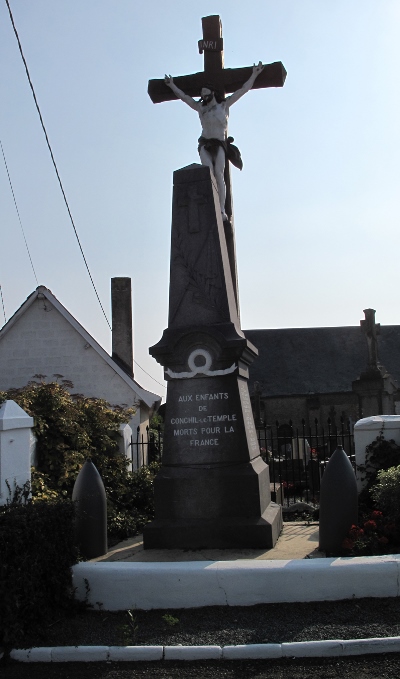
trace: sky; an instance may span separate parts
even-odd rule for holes
[[[42,115],[82,247],[106,315],[110,322],[110,279],[119,275],[133,278],[135,378],[143,387],[165,396],[162,368],[148,355],[148,347],[158,342],[167,324],[172,184],[172,171],[198,161],[197,142],[200,130],[197,114],[178,100],[154,105],[147,94],[148,79],[189,74],[204,69],[196,42],[202,37],[201,17],[219,13],[223,27],[225,66],[230,68],[282,61],[288,73],[284,88],[251,91],[231,108],[229,131],[242,153],[245,168],[232,174],[242,329],[358,325],[365,308],[375,308],[380,324],[399,324],[400,178],[400,93],[398,72],[400,61],[400,2],[391,0],[255,0],[249,5],[240,0],[112,0],[9,0]],[[38,284],[29,261],[2,154],[0,160],[0,282],[7,320],[39,284],[47,287],[107,351],[111,352],[111,334],[87,273],[49,154],[5,2],[0,0],[0,138]],[[0,326],[5,322],[1,306]]]

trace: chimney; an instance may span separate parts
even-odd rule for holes
[[[112,318],[112,358],[129,376],[133,378],[133,343],[132,320],[132,302],[131,279],[124,277],[111,278],[111,296]]]

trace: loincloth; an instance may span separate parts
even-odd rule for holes
[[[236,167],[242,171],[243,163],[239,149],[233,144],[234,138],[229,136],[226,140],[221,140],[214,138],[207,139],[201,135],[198,140],[199,143],[198,148],[199,154],[202,147],[211,154],[215,154],[219,147],[223,148],[226,158]]]

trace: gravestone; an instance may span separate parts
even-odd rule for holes
[[[258,352],[241,331],[233,281],[215,182],[208,166],[193,165],[174,172],[169,309],[168,327],[159,343],[149,351],[165,367],[165,376],[168,381],[162,466],[155,480],[155,520],[144,528],[144,547],[189,549],[245,547],[252,548],[268,548],[275,544],[282,527],[281,506],[271,503],[269,471],[260,454],[248,390],[248,368]]]
[[[282,527],[282,508],[271,501],[269,469],[261,458],[248,390],[249,366],[257,355],[257,349],[245,338],[240,325],[232,201],[228,161],[225,170],[226,197],[225,211],[229,219],[223,223],[216,180],[208,165],[193,164],[174,173],[168,327],[158,343],[149,351],[164,368],[167,385],[162,466],[155,480],[155,520],[144,528],[144,548],[269,548],[274,546]],[[249,78],[254,68],[224,69],[222,29],[219,16],[203,17],[203,40],[199,41],[199,51],[204,54],[204,72],[174,78],[175,83],[186,95],[197,96],[210,81],[224,94],[238,90]],[[283,86],[286,74],[283,64],[279,62],[263,66],[253,88]],[[177,99],[164,80],[151,80],[148,91],[154,103]]]

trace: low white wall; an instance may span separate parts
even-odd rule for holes
[[[356,464],[358,469],[359,465],[365,465],[365,455],[366,447],[376,439],[382,430],[386,440],[393,439],[396,443],[400,445],[400,415],[378,415],[358,420],[354,426],[354,437]],[[359,493],[365,484],[365,474],[357,470],[357,484]]]
[[[247,606],[264,603],[336,600],[354,598],[399,596],[400,555],[327,559],[257,561],[251,560],[159,563],[119,562],[91,562],[79,563],[73,567],[73,579],[78,599],[84,600],[86,595],[85,579],[89,584],[89,603],[96,607],[99,601],[103,610],[110,610],[176,608],[191,608],[216,605]]]
[[[21,407],[11,400],[6,400],[0,408],[0,505],[5,504],[10,497],[9,485],[12,494],[16,486],[22,487],[31,480],[31,460],[32,444],[31,431],[34,421]]]

